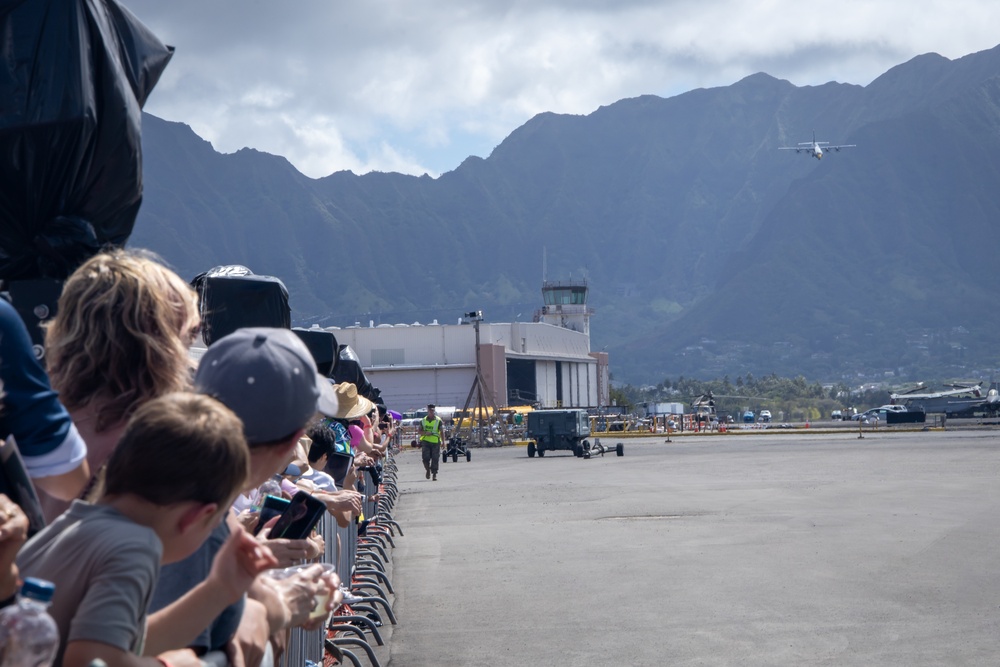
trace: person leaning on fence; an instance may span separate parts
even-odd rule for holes
[[[333,450],[333,443],[328,440],[314,440],[310,439],[310,443],[306,457],[307,466],[298,479],[311,482],[316,490],[336,493],[337,489],[334,479],[328,474],[323,471]],[[312,426],[308,432],[312,433]]]
[[[375,409],[375,404],[361,394],[353,383],[343,382],[334,386],[340,406],[339,412],[335,417],[344,427],[350,440],[352,451],[371,456],[376,453],[372,443],[365,435],[365,419],[370,424],[368,417]]]
[[[395,440],[396,432],[396,424],[391,416],[387,413],[380,413],[380,417],[378,425],[378,429],[379,441],[386,446],[387,450],[392,447]]]
[[[250,456],[236,416],[215,399],[190,393],[173,393],[147,402],[134,413],[106,466],[106,492],[94,505],[75,500],[68,511],[26,543],[17,559],[23,576],[43,578],[56,584],[50,612],[59,628],[60,646],[56,662],[66,667],[84,667],[99,658],[110,667],[171,664],[175,667],[199,667],[198,657],[184,647],[225,605],[241,597],[259,573],[275,564],[273,556],[242,531],[235,533],[218,552],[207,579],[179,602],[170,623],[147,627],[147,609],[161,564],[181,560],[196,550],[225,516],[230,503],[247,480]]]
[[[418,435],[422,450],[422,459],[426,474],[426,478],[436,481],[439,468],[440,455],[441,447],[445,444],[443,422],[436,414],[434,404],[427,405],[428,414],[419,422]]]
[[[323,424],[330,430],[328,437],[332,436],[334,441],[334,450],[327,463],[325,471],[332,476],[338,487],[345,490],[355,489],[359,480],[358,470],[374,464],[373,460],[367,455],[360,451],[355,451],[352,447],[348,421],[341,419],[323,420]]]
[[[327,505],[327,509],[341,527],[348,527],[352,520],[360,515],[362,507],[361,495],[353,489],[338,489],[335,478],[325,470],[333,457],[340,460],[336,464],[344,463],[342,455],[338,455],[337,438],[336,433],[327,420],[320,420],[311,425],[307,433],[312,441],[308,455],[309,467],[314,471],[302,477],[313,482],[316,488],[312,495]],[[349,459],[345,464],[350,465]]]
[[[307,433],[314,442],[322,442],[326,444],[330,453],[323,471],[330,475],[338,489],[344,489],[348,488],[346,481],[347,476],[353,464],[354,453],[350,446],[350,440],[346,425],[338,420],[330,419],[322,419],[311,425]]]
[[[327,379],[319,375],[309,350],[291,330],[267,328],[243,328],[214,342],[201,358],[194,380],[196,391],[220,400],[242,420],[242,430],[250,449],[250,473],[245,492],[258,487],[274,475],[284,470],[298,441],[317,412],[330,415],[337,412],[337,399]],[[218,615],[190,645],[200,652],[225,650],[233,663],[253,667],[274,656],[271,638],[281,634],[289,627],[307,626],[316,599],[330,593],[330,609],[339,604],[337,575],[325,576],[320,565],[278,582],[266,577],[257,578],[247,595]],[[243,532],[232,511],[199,550],[186,559],[162,570],[151,607],[158,610],[151,618],[167,613],[171,604],[208,576],[213,558],[230,532]]]
[[[359,420],[374,409],[374,404],[358,392],[357,387],[352,383],[345,382],[335,385],[339,406],[337,414],[328,422],[334,436],[334,454],[340,453],[346,444],[351,454],[351,465],[342,476],[338,470],[336,475],[330,468],[335,459],[331,458],[326,469],[345,493],[356,490],[363,492],[363,488],[357,486],[358,479],[356,473],[358,467],[373,464],[370,454],[372,453],[371,444],[365,439],[362,426]],[[350,499],[355,506],[351,510],[355,516],[360,513],[360,495]],[[348,508],[342,506],[341,511]]]
[[[55,316],[46,325],[45,341],[47,365],[52,384],[86,444],[91,479],[82,497],[91,501],[100,494],[102,471],[130,417],[140,405],[155,397],[190,388],[191,363],[187,351],[200,324],[196,294],[187,283],[151,255],[133,251],[115,250],[96,254],[77,269],[65,283]],[[47,521],[66,510],[69,504],[40,493]]]
[[[374,458],[378,460],[383,458],[388,449],[388,442],[383,442],[381,432],[377,430],[375,425],[379,423],[379,412],[376,406],[371,412],[363,416],[359,419],[363,435],[370,450],[369,454]]]

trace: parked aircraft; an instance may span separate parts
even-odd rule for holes
[[[982,383],[957,383],[948,385],[949,389],[937,391],[925,391],[922,385],[908,391],[890,394],[891,403],[905,405],[909,409],[922,409],[928,413],[943,413],[949,415],[969,414],[978,411],[994,413],[1000,408],[1000,394],[997,383],[992,384],[984,397],[982,393]]]
[[[815,136],[815,132],[813,132],[813,140],[810,142],[800,142],[796,146],[784,147],[780,147],[779,150],[795,150],[797,153],[805,151],[808,156],[814,157],[819,160],[823,157],[825,151],[839,151],[844,148],[856,147],[856,145],[830,145],[829,142],[817,142]]]

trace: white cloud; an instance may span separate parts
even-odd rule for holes
[[[801,85],[815,85],[834,80],[865,85],[888,68],[931,50],[951,58],[995,46],[1000,4],[989,0],[959,0],[947,3],[924,0],[765,0],[751,4],[734,0],[427,0],[292,0],[280,3],[257,0],[214,0],[194,1],[126,0],[129,7],[177,52],[147,107],[151,113],[187,123],[225,153],[247,146],[285,156],[306,174],[319,177],[340,169],[439,173],[455,167],[467,154],[482,154],[534,114],[544,111],[583,114],[622,98],[646,94],[673,95],[695,87],[726,85],[758,70]]]
[[[294,91],[287,89],[282,89],[263,83],[255,86],[245,92],[240,99],[240,105],[251,109],[268,110],[279,108],[291,101],[297,96]]]

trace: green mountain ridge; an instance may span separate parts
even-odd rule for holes
[[[279,276],[289,288],[295,322],[342,326],[359,322],[454,321],[462,311],[483,309],[492,321],[528,318],[539,303],[543,248],[550,279],[586,277],[591,285],[592,346],[610,351],[616,379],[648,383],[679,375],[713,377],[777,373],[821,379],[989,372],[1000,365],[993,350],[998,209],[1000,205],[1000,47],[952,61],[930,53],[895,67],[865,87],[835,83],[805,88],[759,73],[725,87],[695,90],[667,99],[649,95],[615,102],[583,117],[542,113],[512,132],[486,159],[472,158],[437,178],[339,172],[318,180],[302,176],[286,159],[247,149],[223,156],[184,125],[144,116],[144,203],[130,244],[157,250],[187,278],[218,264],[243,263],[257,273]],[[775,148],[809,139],[815,129],[818,138],[859,145],[818,161]]]

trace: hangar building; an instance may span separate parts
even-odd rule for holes
[[[499,406],[532,405],[543,408],[566,407],[603,407],[609,404],[609,378],[608,353],[590,351],[589,319],[593,312],[587,305],[587,285],[585,281],[543,283],[542,292],[545,305],[534,314],[533,322],[492,323],[464,320],[458,324],[404,324],[361,327],[331,328],[340,344],[347,344],[355,351],[371,383],[380,389],[386,404],[397,411],[415,409],[431,403],[462,408],[472,390],[476,372],[476,328],[479,335],[479,359],[484,384]]]

